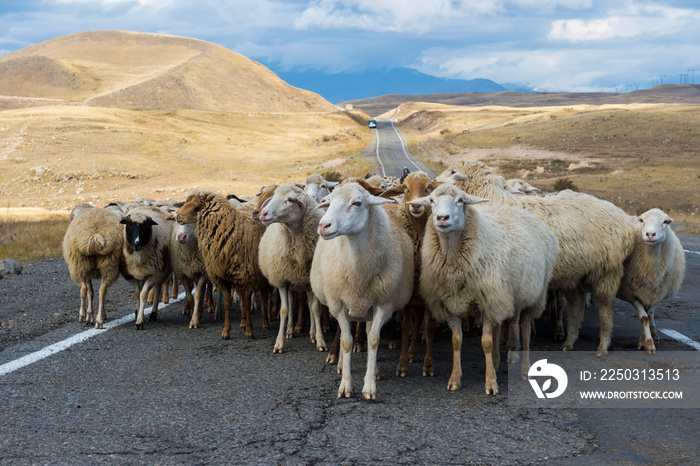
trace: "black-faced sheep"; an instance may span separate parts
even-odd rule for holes
[[[152,321],[157,320],[158,303],[161,297],[162,285],[172,272],[170,257],[170,240],[173,222],[168,214],[156,207],[139,207],[129,211],[121,221],[123,225],[124,244],[121,265],[121,273],[123,277],[134,285],[138,301],[138,308],[136,312],[136,329],[141,330],[144,326],[144,310],[147,302],[149,291],[154,288],[153,309],[148,319]]]

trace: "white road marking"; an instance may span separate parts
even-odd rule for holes
[[[375,127],[374,131],[377,138],[376,151],[376,155],[382,169],[382,176],[386,178],[386,174],[385,169],[380,157],[379,156],[379,133],[377,129]]]
[[[135,313],[130,313],[122,318],[104,323],[103,329],[98,329],[92,328],[39,350],[7,363],[0,365],[0,376],[9,373],[60,352],[74,345],[119,326],[135,320]],[[177,298],[171,299],[168,304],[160,307],[159,311],[172,304],[181,301],[185,298],[185,292],[179,294]],[[144,316],[150,315],[152,311],[152,306],[144,310]]]
[[[700,252],[685,250],[683,250],[687,253],[696,254],[700,255]]]
[[[391,122],[392,126],[395,131],[397,136],[399,139],[405,156],[408,160],[411,163],[415,166],[418,171],[422,171],[422,170],[409,156],[404,145],[403,140],[395,125],[393,120],[391,120]]]
[[[670,329],[659,329],[659,331],[674,339],[691,347],[699,351],[700,351],[700,343],[699,343],[684,335],[674,330]]]

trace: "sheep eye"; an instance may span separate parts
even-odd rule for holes
[[[321,188],[325,189],[326,187],[327,189],[327,185],[323,184],[322,186],[321,184]]]
[[[362,202],[360,201],[355,201],[351,204],[354,206],[358,207],[362,205]]]
[[[432,192],[434,188],[432,185],[428,185],[426,188],[426,193],[428,193],[428,194]]]

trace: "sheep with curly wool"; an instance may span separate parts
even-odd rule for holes
[[[658,304],[677,293],[683,281],[685,273],[685,255],[682,245],[670,226],[672,219],[660,209],[651,209],[638,217],[637,232],[634,250],[625,264],[625,271],[617,297],[632,304],[637,310],[643,327],[638,344],[638,349],[644,349],[649,354],[655,354],[656,350],[655,343],[659,342],[654,319],[654,312]]]
[[[267,228],[261,239],[259,247],[259,262],[261,271],[272,285],[279,290],[281,300],[280,311],[280,324],[277,338],[272,353],[280,353],[284,351],[285,329],[287,338],[293,338],[292,325],[287,326],[287,319],[293,320],[290,292],[306,293],[311,313],[310,338],[311,342],[316,344],[318,350],[323,352],[327,349],[322,330],[320,304],[311,289],[310,278],[311,265],[318,240],[318,227],[321,216],[316,201],[299,187],[289,184],[278,186],[272,197],[264,204],[260,214],[260,220]]]
[[[138,302],[138,308],[136,312],[136,330],[144,329],[144,313],[150,289],[154,288],[153,306],[149,318],[150,322],[157,320],[158,305],[160,300],[163,283],[169,278],[172,272],[170,257],[170,240],[173,223],[171,216],[157,207],[138,207],[131,210],[121,219],[120,223],[124,225],[123,232],[124,237],[122,258],[120,266],[120,271],[123,277],[134,285]]]
[[[237,290],[242,297],[242,323],[245,328],[245,333],[248,338],[254,338],[251,317],[251,293],[258,291],[264,292],[263,304],[271,286],[260,270],[258,254],[260,240],[266,229],[260,222],[240,212],[223,196],[214,193],[197,190],[188,195],[184,205],[178,209],[176,217],[179,224],[196,223],[196,233],[208,277],[217,289],[224,293],[224,328],[222,332],[222,339],[230,339],[231,322],[230,318],[233,289]],[[268,327],[266,310],[263,310],[263,327]]]
[[[63,240],[63,256],[68,266],[71,279],[81,287],[81,302],[79,312],[79,322],[93,323],[93,301],[94,293],[92,283],[92,279],[100,279],[99,302],[97,315],[94,319],[95,329],[103,328],[103,323],[106,317],[105,303],[107,290],[119,278],[119,267],[123,244],[122,231],[120,223],[121,215],[109,209],[96,208],[82,203],[71,211],[71,219]]]
[[[481,342],[486,361],[485,390],[487,394],[498,394],[495,369],[500,359],[498,350],[499,326],[508,319],[520,320],[523,324],[523,374],[529,369],[529,324],[531,317],[542,312],[546,303],[547,290],[558,252],[558,242],[554,233],[535,217],[522,209],[506,206],[484,206],[478,209],[471,206],[488,200],[469,195],[451,184],[442,184],[425,197],[411,201],[412,205],[431,206],[431,220],[427,224],[421,252],[422,264],[419,290],[436,321],[446,321],[452,330],[453,368],[447,387],[451,391],[461,388],[462,371],[461,362],[462,327],[461,320],[471,310],[479,310],[483,319]]]
[[[319,222],[318,232],[323,241],[318,241],[311,268],[311,285],[313,291],[322,303],[328,306],[331,314],[338,320],[341,331],[342,363],[342,377],[337,397],[350,397],[352,392],[350,358],[352,346],[350,319],[367,322],[370,327],[368,334],[367,370],[364,378],[363,395],[366,399],[376,399],[376,362],[381,328],[396,310],[403,308],[410,300],[413,283],[413,249],[410,238],[400,225],[394,214],[383,209],[380,205],[392,201],[371,195],[357,183],[350,183],[338,187],[319,205],[327,210]]]
[[[599,357],[606,354],[611,341],[613,322],[613,305],[624,271],[624,262],[630,255],[634,246],[635,226],[631,218],[621,209],[611,203],[587,194],[567,190],[541,197],[510,194],[503,189],[495,179],[495,175],[481,162],[465,161],[459,171],[447,170],[436,179],[451,182],[467,193],[490,199],[493,204],[514,206],[526,210],[539,219],[554,232],[558,239],[560,248],[549,289],[563,292],[568,304],[567,338],[562,346],[562,350],[572,350],[579,333],[583,315],[586,293],[591,291],[592,297],[599,307],[600,339],[597,353]]]

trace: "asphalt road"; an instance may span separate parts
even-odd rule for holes
[[[408,168],[410,172],[421,170],[427,172],[432,178],[436,175],[432,170],[410,156],[408,152],[408,145],[403,136],[398,130],[393,121],[389,119],[377,119],[377,127],[373,130],[374,134],[374,139],[364,154],[374,166],[377,174],[384,176],[388,176],[401,177],[404,168]]]
[[[181,316],[182,301],[160,310],[158,322],[146,322],[146,330],[135,332],[133,322],[114,327],[24,367],[8,370],[7,364],[89,329],[77,321],[78,293],[47,302],[31,295],[32,282],[28,279],[23,307],[52,312],[74,312],[74,321],[35,339],[10,346],[0,354],[0,464],[91,464],[102,463],[193,464],[463,464],[473,462],[492,464],[599,464],[662,463],[697,464],[700,460],[700,409],[550,409],[516,408],[508,405],[507,365],[502,363],[497,375],[502,392],[496,397],[484,395],[484,359],[477,328],[466,333],[462,350],[463,388],[455,393],[445,390],[451,367],[450,331],[439,327],[435,347],[435,377],[422,377],[420,361],[412,363],[405,379],[394,376],[400,350],[388,348],[385,334],[378,353],[378,400],[373,402],[361,398],[365,353],[353,356],[353,398],[336,399],[339,376],[304,335],[287,341],[284,354],[272,354],[278,323],[273,321],[271,331],[261,329],[259,315],[254,315],[255,340],[247,340],[242,331],[233,331],[231,341],[220,340],[222,323],[205,314],[200,330],[187,329],[187,320]],[[685,237],[683,243],[697,253],[687,253],[687,275],[679,295],[659,306],[657,326],[679,331],[696,342],[700,341],[700,257],[697,237]],[[612,351],[635,351],[640,325],[630,305],[617,302]],[[576,350],[594,351],[597,345],[596,313],[588,311]],[[533,350],[559,351],[547,322],[538,322]],[[108,322],[133,315],[133,307],[109,301]],[[658,352],[695,350],[662,334]],[[51,285],[70,281],[65,263]],[[380,120],[379,147],[383,156],[384,129],[392,129],[389,123]],[[392,170],[407,165],[396,153]]]

